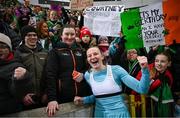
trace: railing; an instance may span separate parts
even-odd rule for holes
[[[152,102],[149,98],[148,96],[144,95],[139,95],[139,100],[136,99],[137,96],[133,95],[127,95],[123,94],[125,101],[129,109],[130,113],[133,118],[140,117],[152,117],[153,115]],[[77,106],[73,104],[75,103],[66,103],[62,104],[58,107],[60,108],[54,116],[55,117],[84,117],[89,118],[93,116],[93,110],[94,106],[92,105],[85,105]],[[40,108],[29,110],[16,113],[7,115],[4,116],[6,117],[41,117],[47,117],[47,113],[45,111],[46,107],[42,107],[44,108]]]
[[[146,117],[146,96],[144,95],[140,95],[140,100],[137,100],[135,99],[135,95],[129,95],[129,109],[132,117]],[[139,111],[137,111],[138,107],[139,109]],[[140,114],[137,113],[139,112]]]
[[[60,108],[54,116],[55,117],[84,117],[88,118],[89,116],[89,118],[93,116],[93,106],[91,105],[87,105],[77,106],[73,104],[75,103],[64,103],[66,104],[62,104],[58,107]],[[44,108],[40,108],[29,110],[16,113],[13,114],[5,115],[5,117],[47,117],[47,113],[45,111],[46,107],[42,107]]]

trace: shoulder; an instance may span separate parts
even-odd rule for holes
[[[85,72],[85,77],[90,76],[90,71],[89,70]]]
[[[118,65],[111,65],[111,68],[113,75],[124,75],[128,74],[127,71],[120,66]]]
[[[85,72],[84,77],[86,80],[89,80],[90,76],[91,70],[89,70]]]
[[[22,67],[25,68],[25,67],[19,60],[14,58],[14,59],[9,62],[9,65],[14,69],[18,67]]]
[[[117,65],[108,65],[111,67],[112,71],[124,70],[123,69],[121,66]]]
[[[14,52],[15,59],[16,58],[23,56],[23,54],[26,54],[26,48],[25,50],[24,46],[20,45]]]

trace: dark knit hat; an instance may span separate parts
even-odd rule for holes
[[[21,32],[21,36],[22,40],[24,40],[26,35],[30,32],[34,32],[37,33],[36,29],[32,26],[27,25],[23,27],[22,26]]]

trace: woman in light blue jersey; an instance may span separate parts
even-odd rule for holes
[[[127,107],[121,94],[122,92],[122,82],[127,86],[131,88],[137,92],[143,94],[148,92],[150,80],[149,77],[148,65],[147,58],[143,56],[137,58],[141,67],[142,75],[142,77],[140,81],[129,75],[122,67],[115,65],[114,66],[108,65],[104,65],[103,62],[104,57],[101,53],[98,47],[92,47],[87,50],[87,60],[91,67],[91,69],[85,73],[85,78],[91,87],[93,94],[93,95],[85,97],[82,97],[76,96],[74,100],[74,103],[78,105],[79,104],[95,103],[95,112],[94,116],[97,117],[102,117],[107,118],[107,117],[111,118],[118,117],[130,117],[130,115]]]

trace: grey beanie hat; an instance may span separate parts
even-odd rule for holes
[[[99,36],[98,41],[99,44],[101,40],[107,40],[108,42],[108,37],[106,36]]]
[[[12,50],[12,47],[10,38],[6,35],[2,33],[0,33],[0,42],[4,43],[9,46],[10,50]]]

